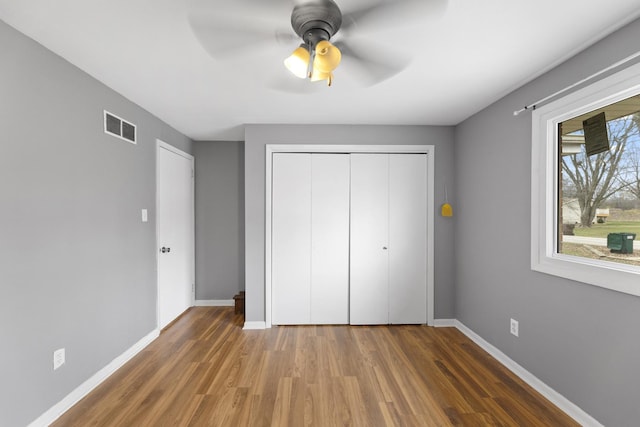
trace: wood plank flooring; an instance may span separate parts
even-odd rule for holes
[[[424,326],[316,326],[280,327],[259,331],[242,331],[242,318],[227,307],[196,307],[189,310],[145,349],[56,421],[53,426],[370,426],[577,426],[575,422],[515,376],[455,328],[432,328]]]

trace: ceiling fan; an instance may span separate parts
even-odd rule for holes
[[[423,17],[443,10],[448,0],[383,0],[365,1],[343,0],[352,7],[343,13],[335,0],[245,0],[246,7],[245,14],[233,16],[227,15],[218,10],[201,8],[190,15],[189,20],[192,30],[205,49],[215,58],[221,59],[242,55],[245,51],[258,49],[266,42],[290,43],[296,39],[300,45],[284,61],[285,66],[295,76],[315,82],[324,80],[330,87],[334,79],[334,72],[344,57],[352,67],[357,66],[370,84],[376,84],[391,77],[404,69],[410,60],[396,48],[384,50],[375,32],[385,32],[389,27],[409,25],[412,18]],[[282,17],[273,15],[283,11],[277,8],[283,3],[293,6],[290,19],[293,32],[272,26],[272,22],[279,22]],[[366,39],[376,43],[357,42],[357,32],[365,33]],[[270,14],[274,21],[268,20]],[[258,11],[260,6],[267,7]]]
[[[338,31],[342,24],[342,14],[337,4],[332,0],[316,0],[298,4],[293,9],[291,16],[291,22],[293,29],[298,36],[302,38],[303,42],[284,62],[285,66],[298,78],[308,78],[312,81],[327,80],[327,86],[331,86],[334,71],[340,63],[342,54],[338,47],[333,45],[330,40]]]

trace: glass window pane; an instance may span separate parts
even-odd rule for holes
[[[559,140],[558,193],[558,253],[598,260],[640,266],[640,96],[634,96],[558,123]]]

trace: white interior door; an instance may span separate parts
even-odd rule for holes
[[[349,324],[349,200],[350,162],[348,154],[311,154],[311,247],[311,324]]]
[[[158,258],[158,324],[161,330],[193,304],[194,292],[194,208],[193,175],[193,157],[158,140],[157,153],[157,212]]]
[[[389,160],[389,324],[427,324],[427,176],[427,154],[391,154]]]
[[[310,324],[311,252],[311,155],[307,153],[274,153],[273,158],[272,191],[272,314],[273,324]]]
[[[389,324],[388,250],[389,200],[388,194],[389,154],[351,154],[351,231],[350,254],[351,265],[350,282],[350,324]]]

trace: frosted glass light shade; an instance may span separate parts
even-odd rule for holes
[[[323,40],[318,43],[315,50],[316,53],[313,65],[314,69],[322,73],[330,73],[337,68],[341,60],[341,54],[340,50],[329,42]]]
[[[296,49],[289,57],[285,59],[284,63],[287,68],[291,73],[300,78],[306,78],[307,76],[308,65],[310,60],[310,54],[308,50],[305,45],[302,45]]]
[[[329,86],[331,85],[333,77],[333,71],[339,66],[341,59],[341,54],[340,50],[329,42],[323,40],[316,45],[314,62],[313,63],[313,69],[311,79],[313,81],[327,80]]]

